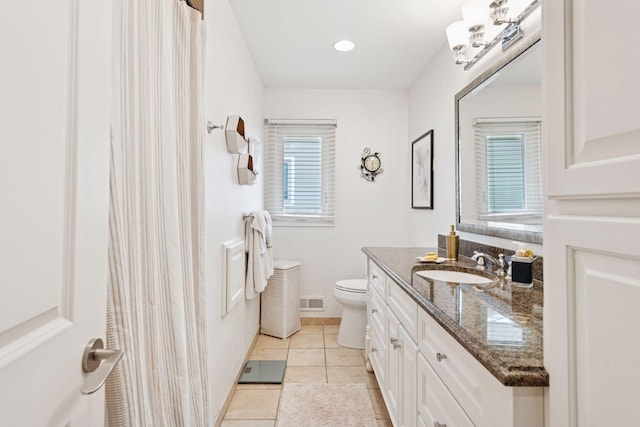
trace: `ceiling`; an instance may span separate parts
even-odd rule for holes
[[[448,24],[461,18],[460,8],[464,0],[228,0],[232,8],[266,87],[271,88],[408,89],[432,56],[446,41],[445,29]],[[343,38],[354,41],[357,47],[351,52],[338,52],[333,49],[333,43]]]

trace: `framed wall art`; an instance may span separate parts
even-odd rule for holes
[[[418,137],[412,144],[412,208],[417,209],[433,209],[433,145],[434,133],[433,129]]]

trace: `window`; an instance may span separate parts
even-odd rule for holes
[[[539,118],[515,118],[513,119],[476,119],[474,125],[475,131],[476,173],[476,204],[479,219],[484,220],[507,221],[517,218],[532,223],[541,221],[543,208],[542,185],[542,158],[541,123]]]
[[[491,134],[486,137],[487,196],[488,211],[494,213],[510,212],[516,210],[520,211],[525,208],[524,173],[525,166],[524,149],[524,134],[495,135]]]
[[[265,167],[264,189],[265,197],[265,209],[269,211],[275,224],[330,224],[334,221],[335,122],[321,121],[269,120],[266,126]]]

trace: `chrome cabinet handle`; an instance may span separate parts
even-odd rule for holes
[[[444,354],[437,352],[436,355],[437,360],[440,362],[444,359],[448,359],[447,358],[446,354]]]
[[[374,353],[378,351],[378,349],[374,347],[372,347],[371,350],[372,353]]]
[[[374,314],[378,312],[378,310],[374,308],[372,308],[371,311],[372,314]]]
[[[82,363],[83,371],[89,374],[85,378],[84,384],[81,389],[81,394],[92,394],[101,388],[104,384],[116,365],[121,359],[124,353],[122,350],[105,350],[103,341],[99,338],[93,338],[86,346],[83,354]]]
[[[398,343],[398,339],[396,338],[390,337],[390,341],[393,346],[394,350],[395,350],[401,347],[401,344]]]
[[[374,274],[372,275],[372,279],[375,279],[373,280],[378,279],[378,276]]]
[[[434,427],[447,427],[446,424],[442,424],[436,421],[434,421]]]

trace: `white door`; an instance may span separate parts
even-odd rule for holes
[[[551,427],[640,426],[640,371],[637,366],[640,356],[640,244],[640,93],[640,56],[637,45],[640,10],[639,0],[621,0],[614,2],[577,0],[545,1],[543,6],[544,84],[545,104],[544,125],[547,168],[548,196],[544,235],[544,309],[545,365],[550,374],[549,403],[549,419]]]
[[[105,337],[108,217],[110,92],[111,2],[103,0],[3,1],[0,12],[0,318],[0,425],[23,426],[102,425],[104,417],[104,392],[82,396],[80,390],[85,376],[81,367],[83,348],[92,337]]]

